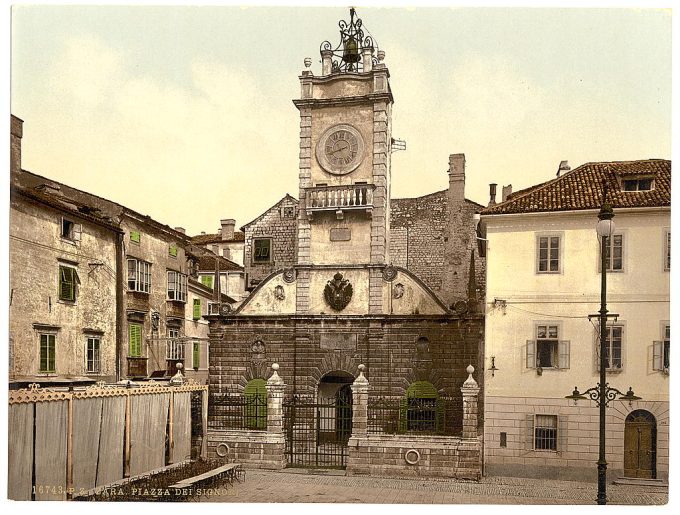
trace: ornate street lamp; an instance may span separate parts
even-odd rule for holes
[[[600,379],[596,387],[590,388],[581,394],[576,386],[571,395],[565,397],[576,401],[589,398],[595,401],[599,409],[599,456],[597,464],[598,470],[598,486],[597,505],[606,505],[606,479],[607,463],[605,457],[606,427],[606,408],[611,400],[628,400],[631,405],[633,400],[639,400],[630,387],[626,395],[616,388],[610,387],[606,381],[607,351],[607,319],[612,318],[618,318],[618,314],[609,314],[606,305],[606,276],[608,240],[613,234],[615,229],[613,208],[606,201],[607,188],[605,183],[603,190],[603,199],[596,230],[601,243],[600,249],[601,255],[601,306],[598,314],[588,316],[589,320],[598,317],[600,326]]]

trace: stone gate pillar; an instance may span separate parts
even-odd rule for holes
[[[278,374],[279,365],[275,362],[271,367],[273,371],[272,375],[267,381],[266,387],[267,393],[267,432],[277,434],[282,434],[283,430],[283,399],[285,387],[284,381]]]
[[[469,365],[466,370],[469,374],[461,389],[463,400],[463,422],[462,437],[465,439],[477,439],[478,415],[478,398],[480,389],[477,383],[472,376],[474,369],[473,365]]]
[[[260,458],[258,466],[261,468],[272,469],[280,469],[284,468],[286,464],[285,457],[285,438],[283,432],[283,403],[285,384],[283,380],[278,374],[279,366],[276,362],[271,365],[273,373],[266,383],[267,397],[267,431],[260,452],[263,453],[264,459]]]
[[[358,367],[359,371],[359,375],[351,385],[353,400],[352,411],[353,409],[352,424],[352,437],[367,437],[367,421],[368,417],[367,412],[368,393],[369,383],[364,375],[365,365],[361,364]]]

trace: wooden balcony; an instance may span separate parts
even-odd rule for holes
[[[371,184],[354,184],[356,185],[338,186],[319,186],[306,189],[306,210],[308,217],[312,217],[314,212],[329,211],[334,211],[340,220],[344,211],[351,210],[364,210],[370,213],[373,207],[373,193],[375,186]]]
[[[147,358],[143,357],[127,357],[128,367],[128,377],[147,377]]]

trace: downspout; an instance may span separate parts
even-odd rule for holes
[[[116,381],[122,380],[122,365],[124,345],[125,312],[124,293],[124,271],[123,267],[124,261],[124,248],[123,244],[124,232],[117,232],[116,239],[116,328],[116,360],[115,365]]]

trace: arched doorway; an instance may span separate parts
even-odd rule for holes
[[[345,371],[335,371],[325,374],[321,379],[318,386],[319,418],[319,443],[334,443],[346,445],[351,435],[352,419],[352,398],[351,385],[355,377]]]
[[[656,420],[652,414],[644,410],[635,410],[628,415],[625,421],[624,442],[624,476],[635,478],[656,478]]]

